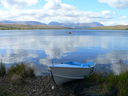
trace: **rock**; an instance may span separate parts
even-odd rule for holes
[[[15,84],[20,84],[24,83],[24,79],[20,76],[16,74],[13,74],[11,78],[12,83]]]
[[[71,32],[68,32],[68,34],[71,34]]]
[[[84,92],[84,88],[88,88],[90,86],[88,85],[81,85],[77,86],[74,90],[74,92],[75,96],[84,96],[85,95]]]
[[[56,89],[54,88],[56,87],[52,86],[52,90]]]

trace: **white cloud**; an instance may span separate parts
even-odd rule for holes
[[[117,8],[128,8],[128,0],[97,0],[102,3],[106,3],[112,7]]]
[[[5,8],[12,9],[21,9],[25,7],[26,6],[30,6],[35,4],[39,1],[37,0],[0,0],[0,3],[4,5]]]
[[[128,19],[128,17],[126,16],[120,16],[120,20],[123,20]]]
[[[105,25],[118,24],[127,24],[126,21],[119,21],[117,23],[117,20],[113,18],[121,18],[114,15],[116,15],[115,12],[110,11],[108,10],[104,10],[100,12],[85,11],[81,11],[76,8],[76,7],[71,5],[65,4],[62,3],[61,0],[46,0],[47,2],[42,8],[38,9],[24,9],[28,6],[30,6],[35,4],[40,1],[36,0],[17,0],[11,0],[13,1],[6,0],[1,0],[0,2],[7,8],[11,10],[7,11],[4,11],[0,10],[0,20],[4,20],[21,21],[38,21],[44,23],[48,23],[52,21],[63,22],[72,22],[76,23],[80,22],[81,23],[96,22],[100,22]],[[126,18],[122,19],[124,20]]]
[[[76,23],[78,22],[82,23],[93,22],[100,22],[109,21],[107,20],[113,18],[113,12],[108,13],[102,12],[97,12],[83,11],[79,11],[73,7],[72,10],[73,11],[67,9],[62,7],[61,9],[52,10],[44,9],[31,9],[16,11],[18,10],[12,11],[2,11],[1,9],[0,14],[1,18],[0,19],[3,20],[3,19],[15,21],[37,21],[45,23],[48,23],[52,21],[65,22],[72,22]]]
[[[104,15],[108,15],[112,13],[111,11],[105,10],[106,11],[102,11],[103,16]]]
[[[56,9],[61,8],[61,0],[46,0],[47,2],[44,7],[46,9]]]

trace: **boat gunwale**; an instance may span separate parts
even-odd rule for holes
[[[73,67],[69,66],[71,67],[67,66],[68,67],[64,66],[59,66],[49,65],[50,68],[67,68],[80,69],[86,69],[95,68],[93,67],[97,64],[95,63],[94,62],[93,66],[88,67],[76,66],[78,67]],[[57,65],[57,64],[56,63],[56,65]],[[59,65],[59,64],[58,63],[58,65]]]
[[[60,67],[50,66],[50,68],[63,68],[76,69],[87,69],[94,68],[94,66],[92,67]]]

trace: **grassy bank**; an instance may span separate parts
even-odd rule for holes
[[[11,67],[7,69],[7,72],[6,69],[5,65],[1,60],[0,67],[0,77],[5,77],[10,78],[15,74],[21,76],[23,78],[31,77],[35,77],[34,70],[34,68],[27,66],[28,65],[22,62],[20,63],[14,63]]]
[[[112,74],[112,73],[107,75],[107,76],[104,77],[102,73],[95,73],[92,75],[88,77],[85,77],[85,82],[89,83],[93,83],[92,82],[97,84],[101,87],[102,91],[100,94],[104,94],[110,91],[114,88],[116,87],[118,91],[118,95],[116,96],[128,96],[128,91],[127,93],[128,87],[128,71],[125,72],[118,75],[116,75]],[[99,94],[98,92],[97,94]]]
[[[24,30],[37,29],[68,29],[65,27],[59,26],[45,25],[31,25],[23,24],[25,25],[21,24],[0,24],[0,30]]]
[[[15,91],[18,87],[19,89],[22,84],[24,85],[25,83],[25,79],[28,78],[35,78],[34,69],[35,68],[33,68],[22,62],[23,63],[14,63],[11,67],[6,70],[5,64],[1,61],[0,64],[0,96],[23,96],[25,95],[23,91],[25,90],[23,89],[22,88],[24,87],[21,87],[20,92]],[[16,86],[16,88],[13,88],[13,91],[8,89],[12,89],[13,86]]]
[[[87,28],[87,29],[100,30],[128,30],[128,25],[118,25],[114,26],[103,26],[97,27]]]

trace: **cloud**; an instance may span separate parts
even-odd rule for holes
[[[124,50],[126,51],[122,50],[114,50],[113,52],[105,54],[103,58],[102,54],[100,57],[100,55],[96,57],[98,58],[94,58],[96,59],[92,61],[94,61],[98,64],[111,64],[111,69],[114,74],[116,74],[116,75],[121,73],[122,72],[126,72],[124,71],[128,70],[128,64],[127,66],[128,60],[128,54],[127,56],[128,52],[128,51]],[[121,62],[118,61],[122,60],[126,62],[123,62],[123,65],[119,63]]]
[[[97,0],[102,3],[106,3],[112,7],[117,8],[119,8],[123,9],[128,8],[128,0]]]
[[[38,34],[35,36],[29,36],[28,37],[27,32],[25,38],[24,36],[20,37],[17,37],[17,33],[12,34],[11,32],[11,35],[13,35],[13,38],[6,38],[0,39],[2,41],[0,44],[0,49],[6,49],[8,50],[6,54],[5,53],[4,58],[2,58],[3,55],[0,56],[1,59],[3,59],[7,60],[7,62],[12,62],[16,61],[16,62],[20,61],[24,61],[24,58],[38,58],[38,54],[37,53],[31,54],[31,52],[26,51],[29,50],[44,50],[46,56],[45,56],[39,60],[40,64],[48,64],[52,62],[51,60],[56,59],[61,59],[67,53],[71,53],[76,51],[78,47],[79,48],[81,47],[86,48],[90,48],[92,47],[106,49],[111,49],[111,50],[115,49],[119,47],[120,44],[121,48],[125,48],[125,40],[124,39],[120,40],[117,38],[114,39],[107,36],[100,37],[100,39],[97,35],[96,37],[92,36],[84,36],[78,37],[80,36],[72,36],[74,37],[67,36],[66,38],[63,36],[57,36],[56,38],[53,36],[44,36],[42,40],[42,36],[37,36]],[[119,51],[118,54],[106,54],[106,57],[99,56],[94,60],[99,64],[106,64],[111,59],[118,59],[122,58],[124,60],[128,58],[126,51]],[[114,33],[115,36],[123,36],[123,34],[119,34]],[[8,34],[4,33],[3,33],[4,36]],[[10,49],[14,49],[13,51]],[[116,53],[118,52],[114,52],[112,53]],[[114,45],[114,46],[111,45],[115,44]],[[24,40],[25,42],[22,41]],[[124,43],[122,43],[123,41]]]
[[[36,54],[31,54],[33,53],[27,54],[29,53],[25,50],[20,49],[16,49],[12,50],[13,49],[7,49],[6,53],[4,54],[0,54],[0,56],[1,60],[5,60],[5,63],[10,64],[10,63],[19,62],[30,62],[28,63],[32,62],[31,59],[32,58],[36,58],[39,56]]]
[[[126,16],[120,16],[120,18],[118,19],[123,20],[128,19],[128,17]]]
[[[28,50],[44,50],[46,57],[40,58],[39,62],[41,63],[39,64],[49,64],[53,61],[50,60],[57,58],[55,59],[61,59],[65,53],[70,53],[75,51],[79,47],[86,47],[84,46],[90,47],[94,45],[96,47],[98,47],[99,44],[95,43],[98,42],[98,38],[97,37],[95,38],[92,36],[87,36],[86,39],[83,35],[82,37],[74,36],[72,38],[69,36],[65,38],[64,36],[57,36],[56,38],[53,36],[44,36],[42,40],[42,36],[35,36],[29,37],[28,35],[20,37],[17,37],[16,33],[13,34],[11,33],[13,36],[13,38],[2,38],[0,39],[2,42],[0,44],[0,49],[7,49],[6,53],[5,54],[1,54],[0,57],[2,60],[6,60],[6,63],[12,62],[10,63],[17,62],[21,62],[25,60],[29,61],[28,59],[32,58],[38,58],[38,54],[36,54],[35,52],[31,52],[34,53],[35,54],[30,54],[32,53],[27,51]],[[3,33],[4,37],[6,34]],[[22,41],[24,40],[25,42]],[[29,58],[27,59],[24,58]],[[88,42],[89,40],[89,44]]]
[[[46,9],[57,9],[61,8],[61,0],[46,0],[47,2],[44,7]]]
[[[39,1],[37,0],[0,0],[0,3],[3,4],[4,7],[8,9],[21,9],[25,7],[26,6],[30,6],[35,4]]]
[[[46,0],[47,3],[43,6],[41,8],[35,9],[30,9],[26,6],[31,6],[35,4],[39,5],[37,4],[41,3],[37,0],[11,0],[13,1],[7,0],[1,0],[0,2],[7,8],[11,10],[7,11],[4,11],[0,10],[0,16],[1,16],[0,20],[4,20],[21,21],[38,21],[44,23],[48,23],[52,21],[56,21],[62,23],[66,22],[81,23],[95,22],[99,22],[105,25],[122,24],[128,24],[126,21],[123,20],[126,18],[119,20],[121,21],[114,19],[116,18],[120,18],[119,16],[115,17],[116,13],[108,10],[104,10],[100,12],[85,11],[81,11],[76,8],[75,6],[62,3],[61,0]]]
[[[54,10],[52,9],[29,9],[17,11],[18,10],[10,11],[4,11],[0,10],[1,20],[5,20],[6,18],[6,20],[19,21],[40,21],[38,22],[48,23],[52,21],[56,21],[61,23],[66,22],[72,22],[76,23],[81,22],[79,23],[95,22],[101,22],[101,23],[105,21],[107,21],[113,18],[114,13],[110,11],[106,11],[106,10],[101,12],[97,12],[85,11],[80,11],[73,7],[71,11],[71,9],[71,8],[66,7],[66,8],[64,7],[60,7],[62,8]],[[70,10],[68,10],[69,8]]]

